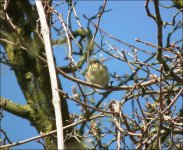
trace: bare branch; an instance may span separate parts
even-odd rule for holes
[[[40,19],[41,24],[41,28],[44,41],[46,53],[47,58],[48,62],[48,67],[50,75],[51,84],[52,94],[53,97],[52,100],[55,110],[56,121],[57,131],[57,143],[58,149],[64,149],[64,145],[63,130],[63,126],[61,110],[61,106],[60,97],[58,91],[55,89],[58,89],[58,83],[57,76],[55,68],[55,63],[53,57],[51,41],[50,36],[50,32],[49,27],[48,27],[46,18],[43,6],[41,1],[35,1]]]

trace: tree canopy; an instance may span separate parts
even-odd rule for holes
[[[181,36],[183,22],[181,18],[183,11],[183,4],[179,1],[172,1],[169,6],[158,0],[151,1],[146,0],[144,6],[139,2],[142,12],[135,13],[135,5],[129,2],[113,2],[105,0],[101,1],[93,2],[74,1],[70,0],[63,1],[41,0],[42,3],[51,40],[51,46],[54,57],[55,69],[57,74],[56,78],[58,82],[59,89],[52,89],[51,80],[53,77],[49,71],[48,55],[45,50],[48,43],[44,42],[43,28],[41,23],[42,19],[39,13],[34,1],[24,0],[6,0],[1,1],[0,22],[1,65],[6,65],[14,72],[19,86],[24,96],[26,103],[25,105],[18,103],[13,99],[9,99],[2,94],[0,105],[0,119],[3,123],[5,111],[29,121],[31,125],[37,130],[38,135],[24,141],[12,141],[10,137],[2,125],[0,129],[1,135],[0,148],[6,148],[21,145],[32,141],[36,141],[45,149],[56,149],[58,145],[57,137],[56,112],[54,105],[53,94],[54,90],[59,93],[63,126],[65,148],[70,149],[108,149],[112,148],[123,149],[158,149],[167,148],[171,149],[175,148],[180,149],[183,147],[182,136],[183,118],[182,97],[183,90],[182,86],[183,82],[183,40]],[[86,81],[86,69],[89,62],[94,59],[99,59],[95,62],[100,62],[106,65],[109,71],[110,79],[109,85],[100,85]],[[141,32],[133,42],[130,39],[132,34],[123,35],[128,29],[134,36],[139,28],[138,22],[143,23],[144,31],[149,30],[149,33]],[[115,29],[116,23],[122,27],[113,31],[123,36],[119,38],[111,33],[110,29]],[[129,24],[129,29],[123,27],[127,23],[136,19],[136,24]],[[144,14],[145,19],[139,18],[138,13]],[[88,10],[89,14],[84,14],[84,9]],[[116,16],[109,15],[112,12],[116,12]],[[128,10],[121,10],[120,7],[128,8]],[[117,16],[117,22],[111,22]],[[146,21],[152,21],[149,25]],[[116,11],[118,7],[120,10]]]

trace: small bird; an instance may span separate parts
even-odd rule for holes
[[[98,61],[100,60],[95,59],[90,61],[88,66],[86,70],[86,75],[85,75],[88,82],[95,83],[93,84],[98,84],[102,86],[106,86],[110,83],[109,82],[110,79],[108,70],[106,66],[101,63],[103,62]]]

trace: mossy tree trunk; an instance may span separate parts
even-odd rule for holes
[[[56,129],[55,126],[55,122],[54,109],[52,103],[52,96],[50,84],[50,79],[48,69],[43,61],[42,61],[37,57],[35,57],[35,54],[44,57],[44,46],[40,38],[37,33],[36,22],[38,18],[36,7],[30,4],[28,0],[10,0],[7,7],[7,13],[13,23],[16,27],[14,30],[7,20],[5,16],[5,12],[1,11],[0,14],[2,16],[0,20],[1,27],[0,32],[1,39],[6,39],[6,41],[0,41],[6,52],[9,64],[15,73],[18,83],[27,101],[27,105],[24,106],[18,105],[14,105],[12,100],[8,102],[4,109],[20,117],[25,118],[30,121],[32,126],[36,128],[38,132],[46,133]],[[64,126],[67,125],[66,119],[67,121],[69,118],[69,114],[67,104],[65,99],[61,97],[62,102],[62,106],[63,120]],[[50,149],[56,149],[56,137],[50,136],[45,138],[46,143],[46,147]],[[22,49],[19,45],[27,45],[28,51]],[[22,41],[17,36],[16,32],[21,36]],[[66,141],[66,145],[73,141],[74,140]],[[16,107],[10,107],[12,106],[16,106]],[[3,2],[1,5],[3,6]],[[8,41],[12,43],[8,43]],[[19,107],[18,111],[17,107]]]

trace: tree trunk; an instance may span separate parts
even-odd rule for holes
[[[50,79],[48,69],[44,63],[37,57],[35,57],[35,54],[44,57],[44,46],[40,38],[36,32],[36,21],[38,18],[36,7],[30,4],[28,0],[10,0],[7,9],[7,13],[13,23],[17,28],[13,29],[6,19],[1,18],[0,22],[1,26],[0,33],[1,38],[10,41],[15,44],[9,44],[6,42],[1,42],[6,52],[9,63],[16,75],[18,83],[26,99],[28,107],[32,109],[25,115],[17,112],[16,115],[25,118],[30,121],[32,126],[36,128],[38,132],[46,133],[56,129],[55,126],[55,119],[53,107],[52,102],[52,96],[50,84]],[[63,122],[64,126],[68,125],[66,121],[69,117],[68,107],[65,99],[61,97],[62,104]],[[51,149],[56,149],[56,137],[50,136],[45,138],[46,148]],[[22,49],[19,45],[28,45],[28,51]],[[72,139],[66,142],[66,145],[71,145],[68,143],[76,141]],[[5,18],[5,13],[1,11],[0,15]],[[17,36],[16,32],[21,36],[22,40],[20,40]],[[4,109],[12,113],[14,111],[10,110]],[[60,83],[61,90],[62,88]]]

